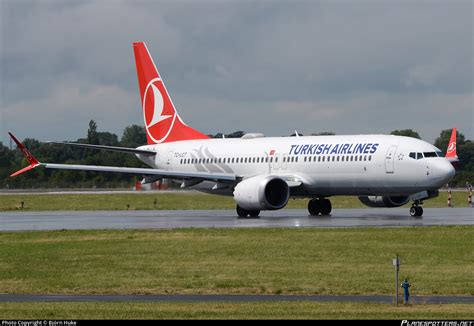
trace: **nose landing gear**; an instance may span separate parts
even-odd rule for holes
[[[423,214],[423,208],[420,206],[418,206],[423,204],[422,201],[417,200],[416,202],[415,200],[410,209],[410,215],[413,217],[421,217]]]

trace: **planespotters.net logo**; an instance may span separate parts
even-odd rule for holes
[[[161,78],[155,78],[149,82],[145,90],[143,104],[143,111],[146,130],[149,137],[156,143],[160,143],[164,141],[172,130],[176,116],[176,113],[170,100],[166,93],[163,82],[162,82]]]
[[[401,322],[401,326],[474,326],[474,321],[418,321],[412,321],[404,320]]]

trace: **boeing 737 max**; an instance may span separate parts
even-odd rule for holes
[[[284,208],[290,198],[310,198],[308,210],[311,215],[329,215],[332,207],[328,197],[340,195],[357,195],[361,202],[371,207],[398,207],[414,201],[409,213],[413,216],[421,216],[423,212],[421,205],[424,200],[438,196],[438,189],[452,179],[455,173],[452,163],[457,161],[455,143],[455,128],[445,157],[441,156],[441,151],[429,143],[413,138],[389,135],[352,135],[330,136],[264,137],[260,134],[248,134],[238,139],[212,139],[187,125],[179,116],[144,42],[138,42],[133,45],[146,132],[148,144],[137,148],[127,148],[75,143],[60,143],[72,146],[110,150],[134,154],[152,168],[137,168],[40,163],[14,135],[9,134],[30,162],[28,166],[11,175],[14,176],[34,168],[61,169],[131,173],[144,176],[143,183],[153,182],[162,178],[170,179],[180,183],[182,188],[191,187],[210,193],[234,196],[239,217],[257,217],[261,210],[275,210]]]

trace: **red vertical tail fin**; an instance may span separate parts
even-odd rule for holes
[[[202,133],[186,125],[182,120],[177,112],[173,103],[144,42],[135,42],[133,44],[137,73],[143,112],[148,144],[153,144],[177,141],[181,140],[202,139],[210,138]]]

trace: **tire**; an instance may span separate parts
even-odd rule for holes
[[[251,210],[253,211],[249,211],[249,213],[250,217],[254,218],[258,218],[260,213],[260,210]]]
[[[421,206],[417,206],[416,209],[416,214],[417,212],[416,216],[418,217],[421,217],[423,214],[423,208]]]
[[[249,215],[249,211],[246,210],[237,205],[236,209],[237,213],[240,218],[245,218]]]
[[[332,205],[329,199],[322,199],[321,202],[321,215],[327,216],[330,215],[330,214],[332,210]]]
[[[419,215],[417,215],[418,211],[417,213],[417,208],[416,206],[412,206],[410,209],[410,216],[415,217]]]
[[[315,216],[319,215],[320,211],[321,213],[321,208],[320,201],[317,199],[311,199],[308,203],[308,211],[310,215]]]

